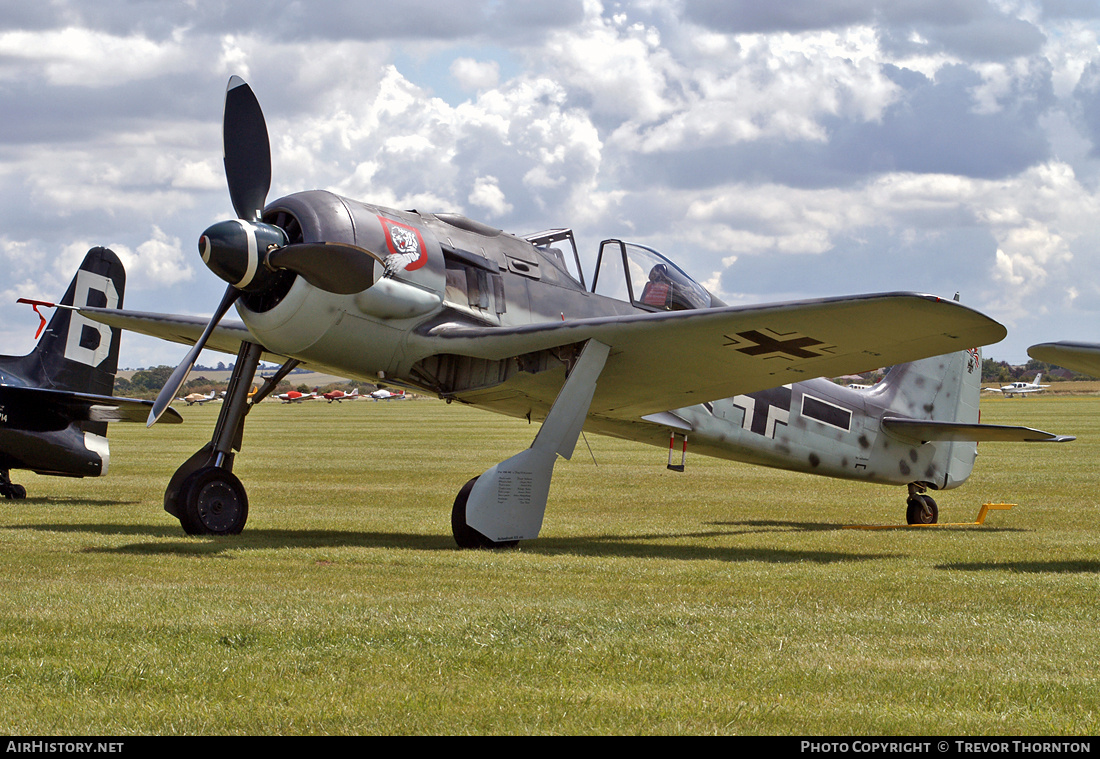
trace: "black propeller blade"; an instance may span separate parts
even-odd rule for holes
[[[237,75],[228,82],[223,117],[224,165],[231,199],[239,221],[218,223],[209,227],[200,239],[199,248],[205,264],[229,285],[219,305],[200,338],[174,371],[156,399],[148,419],[149,427],[163,414],[183,385],[213,330],[244,291],[262,291],[271,281],[272,271],[279,269],[293,271],[315,287],[336,294],[350,294],[363,291],[374,284],[375,261],[382,262],[381,258],[368,250],[345,243],[299,243],[287,245],[286,235],[280,228],[262,222],[262,215],[271,181],[271,157],[269,137],[261,107],[251,88]]]
[[[232,76],[228,84],[223,115],[223,135],[224,163],[231,200],[239,218],[249,222],[259,222],[270,185],[271,175],[270,145],[265,120],[257,99],[249,86],[239,76]],[[165,411],[183,385],[210,335],[220,320],[242,293],[231,284],[199,340],[176,368],[158,395],[148,417],[147,426],[152,426]]]
[[[268,254],[267,263],[270,268],[290,270],[298,274],[315,287],[336,294],[351,294],[360,292],[374,285],[374,261],[385,264],[379,256],[363,248],[348,243],[297,243],[273,250]]]
[[[231,199],[238,218],[253,222],[260,220],[271,181],[271,162],[270,145],[265,120],[258,101],[249,85],[237,76],[232,76],[228,84],[223,115],[223,135],[224,163]]]
[[[185,382],[199,355],[217,324],[241,294],[235,287],[229,286],[224,294],[221,302],[199,339],[180,364],[175,369],[156,398],[147,420],[147,427],[152,426],[166,410]]]

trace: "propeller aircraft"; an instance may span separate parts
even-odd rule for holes
[[[232,471],[247,412],[300,364],[328,374],[404,388],[542,424],[530,446],[461,486],[452,508],[452,533],[460,547],[497,547],[536,537],[541,529],[556,458],[570,458],[582,429],[670,448],[670,468],[673,450],[691,445],[702,454],[828,476],[907,486],[909,521],[936,521],[937,505],[924,492],[961,485],[973,468],[977,440],[1067,440],[1028,428],[977,424],[981,346],[1004,338],[1005,327],[970,308],[932,295],[901,292],[729,307],[657,251],[613,238],[602,242],[591,285],[586,284],[571,229],[556,229],[520,237],[456,214],[393,210],[315,190],[266,201],[271,179],[270,143],[262,111],[249,85],[234,76],[227,87],[223,120],[224,166],[236,219],[215,223],[199,237],[199,252],[206,266],[228,285],[210,320],[106,308],[82,308],[89,319],[193,345],[167,382],[149,415],[150,426],[160,417],[205,347],[238,354],[225,399],[210,442],[183,463],[168,483],[163,504],[189,534],[235,534],[244,529],[249,505],[245,487]],[[821,378],[895,365],[889,376],[870,390],[853,391]],[[248,392],[260,359],[283,363],[250,400]],[[234,305],[242,322],[223,319]]]
[[[359,388],[353,388],[352,392],[346,392],[342,390],[333,390],[325,393],[321,396],[330,403],[334,401],[339,402],[346,400],[355,401],[360,399]]]
[[[298,403],[314,399],[318,397],[315,392],[304,393],[296,390],[292,390],[282,394],[275,396],[276,398],[284,403]]]
[[[75,310],[90,305],[112,308],[122,305],[126,271],[115,253],[103,247],[89,250],[60,303],[25,299],[18,300],[32,306],[40,319],[36,347],[26,356],[0,356],[0,496],[12,499],[26,498],[26,487],[11,481],[10,469],[29,469],[39,474],[78,477],[106,475],[110,457],[107,435],[108,422],[147,420],[153,402],[113,396],[121,332],[87,319]],[[166,421],[177,423],[183,421],[178,412],[170,409]],[[56,308],[48,324],[39,307]]]
[[[1040,393],[1045,389],[1049,387],[1049,385],[1040,384],[1042,373],[1038,373],[1033,381],[1029,382],[1021,381],[1012,382],[999,388],[984,388],[989,392],[998,392],[1009,398],[1019,395],[1025,397],[1030,394]]]
[[[177,399],[184,402],[189,406],[196,404],[202,405],[206,403],[217,399],[217,392],[212,390],[210,393],[206,394],[195,392]]]

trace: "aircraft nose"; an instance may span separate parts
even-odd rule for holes
[[[199,253],[207,267],[223,280],[239,289],[248,291],[262,289],[268,278],[269,273],[263,263],[269,249],[281,247],[287,244],[287,238],[281,229],[267,224],[257,224],[239,220],[229,220],[215,223],[203,233],[198,242]]]

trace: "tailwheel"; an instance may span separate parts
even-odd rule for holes
[[[909,497],[907,501],[907,523],[912,525],[915,524],[936,524],[938,521],[938,507],[935,501],[929,495],[914,494]]]
[[[518,541],[511,541],[497,542],[490,539],[467,524],[466,517],[467,505],[470,494],[479,477],[474,477],[465,484],[456,497],[452,510],[451,520],[453,536],[457,545],[461,548],[467,549],[482,548],[505,548],[517,546]]]
[[[214,466],[208,466],[193,472],[183,483],[178,494],[179,518],[184,531],[193,535],[238,535],[244,528],[248,513],[248,501],[246,491],[238,478],[230,471]]]

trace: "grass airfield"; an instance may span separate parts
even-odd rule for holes
[[[208,440],[219,406],[183,407],[184,425],[112,425],[109,476],[83,481],[12,473],[30,492],[25,502],[0,501],[0,721],[9,735],[328,734],[556,734],[1095,735],[1100,733],[1098,602],[1100,598],[1100,397],[1041,396],[1024,399],[983,398],[983,422],[1019,424],[1080,437],[1068,444],[982,444],[974,476],[962,488],[937,494],[941,522],[972,522],[983,502],[1014,502],[1012,511],[992,511],[982,527],[850,531],[844,525],[904,523],[905,490],[750,467],[691,455],[684,475],[665,470],[666,450],[588,435],[570,461],[558,461],[542,538],[505,551],[458,551],[450,537],[450,504],[464,481],[531,444],[535,426],[438,401],[261,404],[250,414],[235,470],[249,490],[252,511],[244,534],[234,538],[188,538],[162,507],[163,489],[176,466]]]

